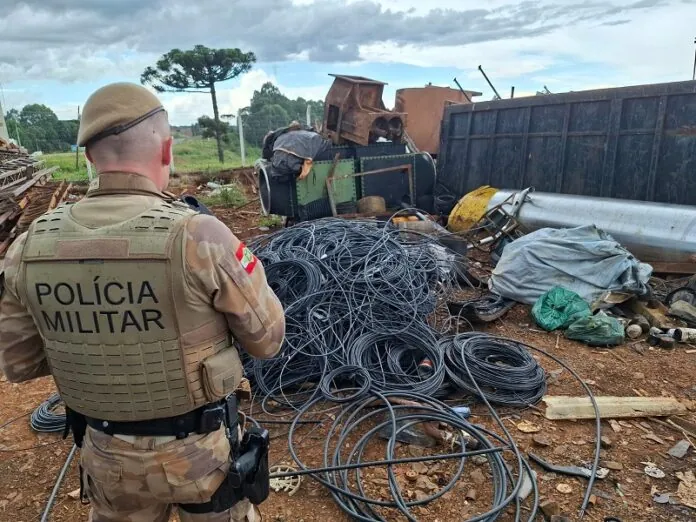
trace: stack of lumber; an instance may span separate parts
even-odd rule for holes
[[[33,220],[47,210],[54,207],[68,195],[69,186],[64,183],[49,182],[51,175],[58,167],[45,168],[41,160],[31,156],[21,149],[14,146],[7,145],[3,142],[0,146],[0,258],[4,257],[5,253],[16,236],[26,229]]]

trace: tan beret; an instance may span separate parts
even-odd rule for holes
[[[78,145],[82,146],[111,135],[119,134],[143,121],[156,113],[165,110],[157,97],[143,86],[132,83],[120,82],[107,85],[94,92],[85,103],[81,117],[78,135]]]

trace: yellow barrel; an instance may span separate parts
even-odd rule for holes
[[[488,204],[492,197],[500,190],[489,186],[483,186],[463,196],[458,202],[450,213],[447,228],[452,232],[463,232],[468,230],[474,226],[486,213]]]

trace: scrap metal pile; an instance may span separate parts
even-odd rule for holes
[[[561,361],[542,351],[519,342],[476,332],[451,332],[459,317],[451,315],[447,302],[459,288],[465,260],[434,238],[375,221],[348,221],[330,218],[300,224],[251,241],[249,245],[265,266],[267,279],[286,310],[286,339],[279,355],[269,360],[245,359],[245,370],[263,412],[252,413],[258,422],[289,424],[289,451],[299,469],[272,475],[277,479],[306,473],[329,489],[338,506],[357,520],[373,521],[398,512],[409,520],[416,520],[413,510],[443,496],[454,487],[475,455],[489,466],[493,494],[488,511],[469,520],[495,520],[509,508],[516,520],[534,520],[540,496],[530,467],[492,405],[524,407],[538,403],[546,391],[546,374],[529,350],[547,355],[566,368]],[[399,465],[429,461],[449,466],[449,478],[429,491],[412,492],[416,485],[404,483],[408,476],[395,471]],[[303,462],[300,430],[314,424],[316,429],[328,422],[330,427],[324,437],[322,469],[311,468]],[[502,435],[468,421],[465,405],[477,400],[486,404]],[[385,472],[389,491],[373,492],[364,472],[366,467]],[[408,456],[397,442],[410,442],[433,449],[426,457]],[[586,507],[599,462],[599,434],[593,464],[588,470],[589,485],[582,509]],[[368,460],[368,452],[382,441],[382,459],[377,463]],[[590,389],[568,368],[590,395]],[[333,412],[328,420],[321,416]]]
[[[18,233],[24,230],[33,219],[48,209],[54,197],[59,201],[67,194],[66,185],[62,185],[60,192],[57,184],[41,187],[57,168],[43,168],[43,162],[27,154],[20,149],[0,141],[0,258],[4,256],[7,249]],[[51,195],[46,196],[49,190]]]

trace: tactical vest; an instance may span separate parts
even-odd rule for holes
[[[18,276],[20,297],[30,311],[44,341],[47,359],[62,399],[73,410],[94,418],[116,421],[140,421],[183,414],[232,392],[242,378],[242,365],[231,338],[225,317],[211,308],[188,306],[192,292],[186,287],[183,238],[185,224],[194,213],[184,205],[161,200],[152,208],[124,222],[94,229],[82,226],[71,217],[70,204],[61,205],[35,221],[29,229]],[[211,375],[206,380],[205,361],[217,354],[224,355],[223,381],[210,383]]]

